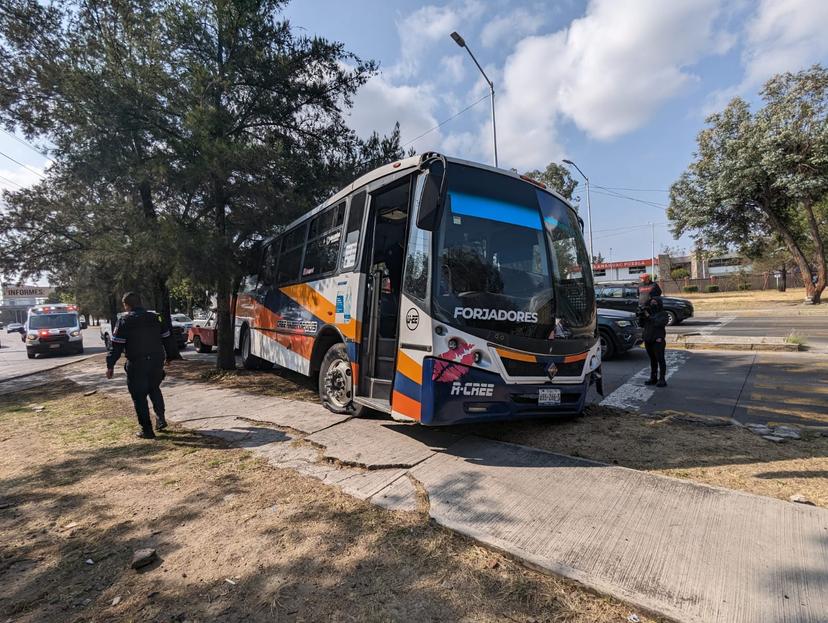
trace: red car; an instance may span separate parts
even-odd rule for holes
[[[188,338],[199,353],[209,353],[217,343],[217,333],[215,313],[211,313],[205,323],[200,326],[193,326],[189,329]]]

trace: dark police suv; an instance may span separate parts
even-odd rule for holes
[[[635,283],[595,283],[596,301],[598,308],[617,309],[634,313],[638,310],[639,298],[639,284]],[[692,304],[689,300],[672,297],[662,296],[663,305],[668,317],[668,325],[679,324],[694,315],[694,309]]]

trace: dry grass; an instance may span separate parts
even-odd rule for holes
[[[85,396],[69,382],[0,397],[0,493],[0,620],[27,623],[38,621],[211,621],[486,621],[623,622],[633,610],[622,603],[592,594],[570,582],[539,574],[430,523],[423,514],[387,512],[291,471],[275,469],[246,452],[174,427],[157,442],[136,441],[129,403],[102,395]],[[133,548],[154,546],[161,559],[140,574],[129,568]],[[35,402],[46,407],[39,413],[26,406]]]
[[[761,291],[747,291],[708,293],[681,293],[674,295],[692,300],[696,311],[721,311],[784,308],[802,306],[805,299],[805,288],[790,288],[785,292],[780,292],[772,289]],[[819,306],[806,306],[809,313],[823,313],[828,314],[828,304]]]
[[[728,425],[724,421],[664,412],[658,420],[592,405],[584,417],[563,421],[491,424],[480,431],[488,437],[622,466],[787,500],[791,495],[802,494],[819,506],[828,508],[828,438],[812,433],[805,439],[777,445],[739,427]]]

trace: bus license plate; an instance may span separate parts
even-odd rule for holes
[[[545,388],[539,388],[538,405],[541,406],[560,405],[561,401],[561,389]]]

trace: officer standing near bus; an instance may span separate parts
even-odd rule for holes
[[[140,438],[155,439],[149,412],[147,396],[152,403],[156,418],[156,429],[160,431],[167,427],[165,416],[165,407],[160,385],[164,377],[164,368],[166,353],[165,342],[171,338],[170,328],[164,325],[160,316],[143,308],[140,296],[134,292],[127,292],[121,300],[126,314],[118,319],[112,335],[112,350],[106,358],[106,379],[112,379],[114,371],[114,365],[125,350],[127,362],[125,368],[129,392],[132,398],[141,430],[135,435]]]

